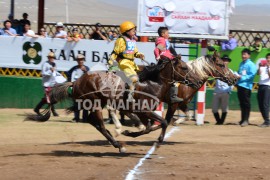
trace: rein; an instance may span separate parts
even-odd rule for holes
[[[196,87],[198,86],[192,83],[189,83],[191,82],[187,79],[187,75],[192,71],[191,69],[184,75],[180,74],[179,72],[175,70],[172,60],[170,60],[170,61],[172,68],[173,73],[172,75],[172,79],[167,78],[163,77],[160,75],[160,79],[161,78],[165,80],[169,80],[168,83],[171,84],[178,82],[178,83],[182,83],[186,85],[194,85]],[[175,74],[176,74],[183,78],[185,80],[181,81],[178,81],[174,80]]]
[[[220,75],[221,76],[216,76],[211,72],[209,72],[210,76],[216,79],[227,79],[227,75],[228,76],[230,72],[229,71],[225,73],[223,69],[222,68],[222,72],[221,72],[215,68],[215,72],[218,72],[216,73]],[[208,63],[209,61],[209,60],[206,56],[205,59],[207,59]],[[215,64],[213,62],[210,63]]]

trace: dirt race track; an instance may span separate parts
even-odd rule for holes
[[[44,123],[28,122],[24,122],[22,114],[32,110],[6,109],[0,109],[0,179],[6,180],[13,179],[27,180],[34,179],[44,180],[48,179],[52,180],[56,179],[75,180],[108,179],[112,180],[119,179],[125,179],[129,173],[147,153],[152,147],[161,130],[134,139],[129,137],[120,136],[116,138],[121,141],[126,141],[127,153],[121,154],[106,141],[103,136],[96,131],[92,126],[82,123],[71,123],[72,115],[65,115],[64,112],[59,110],[61,116],[50,120]],[[255,179],[270,179],[270,128],[262,128],[252,125],[245,127],[240,127],[237,125],[228,125],[218,126],[214,125],[214,121],[210,110],[206,110],[206,120],[211,123],[201,126],[195,126],[193,121],[177,127],[170,126],[167,132],[172,132],[171,136],[167,138],[165,143],[155,150],[151,156],[145,159],[139,168],[135,170],[134,179]],[[239,121],[240,111],[230,111],[227,120],[228,123],[234,123]],[[256,124],[261,124],[262,120],[259,113],[251,112],[250,122]],[[123,126],[123,129],[137,130],[136,128]],[[113,125],[105,125],[113,132]],[[173,127],[174,131],[170,131]]]

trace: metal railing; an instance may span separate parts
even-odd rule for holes
[[[230,33],[232,33],[233,37],[237,39],[238,41],[238,46],[244,46],[248,47],[252,45],[254,42],[254,38],[256,37],[260,37],[262,39],[263,45],[264,47],[269,48],[270,46],[270,31],[256,31],[238,30],[230,30]]]
[[[230,34],[231,32],[235,39],[236,38],[238,42],[238,46],[246,46],[246,47],[250,46],[254,43],[254,39],[255,37],[259,37],[262,39],[264,47],[270,48],[270,31],[258,31],[238,30],[230,30]],[[71,32],[74,27],[75,29],[75,27],[79,29],[80,34],[82,34],[85,39],[89,39],[90,38],[90,34],[95,30],[95,24],[80,24],[66,23],[68,24],[63,24],[65,25],[65,29],[67,32]],[[118,25],[102,25],[102,29],[100,30],[104,32],[104,33],[108,33],[108,31],[116,31],[119,35],[120,33],[120,29]],[[52,36],[53,34],[56,30],[55,23],[44,23],[44,27],[49,35]],[[173,43],[174,42],[181,42],[181,39],[177,38],[172,38]],[[155,40],[155,37],[149,37],[147,41],[152,42]]]
[[[66,31],[69,33],[71,33],[73,28],[78,28],[80,34],[82,34],[85,39],[89,39],[92,32],[94,32],[95,28],[95,24],[80,24],[66,23],[64,24],[65,28],[65,32]],[[101,30],[103,32],[107,34],[110,31],[115,31],[119,34],[120,33],[120,29],[118,25],[102,25]],[[44,27],[49,36],[52,36],[56,31],[56,23],[44,23]]]

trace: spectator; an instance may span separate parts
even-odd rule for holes
[[[23,36],[32,37],[39,37],[39,36],[35,34],[33,30],[30,29],[30,25],[29,24],[25,24],[23,30]]]
[[[261,61],[259,64],[259,68],[257,74],[260,75],[260,78],[258,92],[257,97],[260,111],[264,120],[264,123],[259,126],[262,127],[269,127],[269,113],[270,107],[269,109],[270,97],[270,69],[269,71],[270,63],[270,54],[269,52],[266,56],[266,61]]]
[[[117,39],[118,37],[118,35],[116,31],[109,31],[108,33],[108,37],[110,41],[113,41]]]
[[[21,25],[24,26],[26,24],[30,25],[31,27],[31,23],[28,19],[28,14],[27,13],[23,13],[22,15],[23,19],[20,20]]]
[[[68,41],[73,41],[77,42],[81,39],[82,35],[79,34],[78,29],[79,28],[73,28],[72,32],[68,38]]]
[[[79,65],[77,65],[73,67],[67,72],[68,80],[68,81],[73,82],[77,80],[79,78],[84,74],[88,72],[89,71],[89,67],[84,65],[85,57],[84,55],[80,54],[79,53],[76,59],[78,64]],[[77,103],[74,100],[74,105],[76,110],[74,112],[74,119],[77,122],[79,122],[80,112],[78,109]],[[83,122],[87,122],[88,112],[87,110],[83,110]]]
[[[240,64],[238,72],[239,79],[237,83],[237,93],[240,104],[241,112],[241,121],[238,123],[243,127],[249,125],[249,118],[251,106],[250,102],[251,92],[253,85],[253,80],[257,70],[255,65],[250,59],[250,55],[251,53],[249,49],[246,49],[242,50],[242,61]]]
[[[46,38],[48,38],[49,37],[45,29],[46,28],[41,28],[39,31],[39,37]]]
[[[56,65],[54,61],[55,59],[55,54],[52,52],[50,52],[47,57],[48,57],[48,61],[44,62],[44,63],[42,66],[42,83],[45,91],[45,95],[37,105],[34,109],[34,113],[35,112],[38,114],[40,114],[40,110],[44,104],[51,104],[51,105],[52,114],[55,116],[59,116],[55,109],[54,105],[52,104],[51,103],[50,97],[49,95],[52,88],[56,83],[61,83],[65,81],[61,80],[61,82],[58,82],[57,77],[62,77],[62,75],[58,72],[56,70]]]
[[[112,31],[110,31],[112,30],[108,31],[107,35],[108,33],[108,37],[111,41],[112,37]]]
[[[22,31],[23,27],[21,25],[19,20],[15,19],[14,19],[13,15],[10,14],[8,17],[8,20],[10,20],[12,25],[11,27],[16,30],[17,34],[20,35],[22,34]]]
[[[216,79],[215,89],[213,94],[212,111],[216,121],[216,125],[221,125],[223,124],[225,120],[227,115],[229,99],[232,88],[232,86],[230,86],[226,83],[218,79],[217,81]],[[224,55],[221,59],[223,60],[225,65],[227,66],[231,61],[231,59],[226,55]],[[218,111],[219,107],[221,107],[222,112],[221,117]]]
[[[237,46],[237,41],[234,37],[233,39],[233,36],[231,32],[228,37],[229,37],[229,40],[226,40],[221,43],[221,46],[223,51],[230,50],[234,50]]]
[[[0,35],[5,36],[17,36],[17,34],[16,30],[11,27],[12,25],[10,20],[5,20],[3,24],[4,24],[4,28],[0,30]]]
[[[90,39],[99,40],[107,40],[106,34],[105,33],[101,31],[102,25],[100,23],[96,23],[95,27],[95,31],[90,35]]]
[[[56,38],[66,39],[67,37],[67,32],[63,30],[64,26],[62,22],[58,22],[56,25],[56,31],[54,35],[51,37]]]
[[[249,49],[251,52],[255,52],[253,51],[257,52],[261,52],[263,46],[262,39],[259,37],[255,37],[254,40],[255,41],[253,45],[252,46],[251,45]]]

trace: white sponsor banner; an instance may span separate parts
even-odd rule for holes
[[[56,56],[56,63],[58,71],[67,71],[75,65],[77,65],[75,58],[80,53],[85,55],[86,59],[85,65],[89,66],[90,68],[99,63],[106,64],[109,57],[112,51],[114,46],[114,42],[110,42],[99,40],[89,40],[83,39],[78,42],[68,42],[62,39],[42,38],[18,37],[8,37],[0,36],[0,67],[16,68],[31,69],[41,69],[41,65],[47,60],[47,56],[50,51],[55,52]],[[155,46],[155,44],[151,42],[137,42],[138,50],[144,54],[146,58],[146,61],[155,63],[156,61],[153,53]],[[188,55],[188,45],[183,44],[180,49],[176,49],[177,52],[183,54]],[[138,58],[134,61],[138,64],[143,64]],[[187,57],[182,57],[186,60],[187,60]]]
[[[138,35],[153,35],[157,36],[157,31],[160,26],[166,26],[169,28],[170,36],[173,37],[205,38],[218,39],[227,39],[228,31],[228,0],[139,0],[138,5],[138,16],[137,20],[138,30]]]

